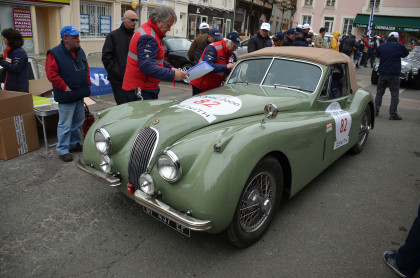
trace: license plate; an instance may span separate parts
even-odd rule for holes
[[[187,228],[179,224],[178,224],[171,220],[145,207],[143,207],[144,212],[148,214],[156,219],[161,222],[167,225],[177,231],[188,237],[190,237],[190,229]]]

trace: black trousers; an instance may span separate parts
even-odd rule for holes
[[[115,102],[116,100],[117,105],[119,105],[135,100],[135,91],[126,91],[122,89],[122,84],[111,82],[111,86],[113,91]]]
[[[204,92],[204,91],[192,85],[192,90],[193,96]]]

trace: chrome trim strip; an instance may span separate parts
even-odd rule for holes
[[[148,195],[140,190],[136,190],[134,194],[134,198],[137,203],[169,219],[174,222],[187,228],[194,231],[209,231],[212,227],[212,222],[209,220],[200,220],[189,216],[182,212],[178,211],[164,203]]]
[[[76,163],[78,169],[82,172],[88,175],[97,180],[107,184],[108,185],[114,187],[121,185],[121,180],[118,178],[95,169],[90,167],[88,167],[79,159]]]

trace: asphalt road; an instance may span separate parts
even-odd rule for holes
[[[388,121],[388,107],[384,106],[363,152],[358,155],[346,154],[320,175],[292,199],[283,202],[267,234],[256,244],[246,249],[237,249],[217,235],[195,233],[188,238],[156,221],[143,212],[142,208],[116,190],[98,183],[78,172],[74,164],[60,162],[53,147],[47,151],[43,148],[8,161],[0,161],[0,277],[398,277],[383,263],[382,254],[387,249],[397,249],[404,241],[414,219],[420,202],[420,92],[402,88],[400,111],[403,121]],[[178,83],[175,89],[171,83],[163,83],[161,98],[173,98],[192,95],[189,86]],[[377,86],[370,85],[370,68],[361,68],[357,77],[359,85],[374,94]],[[112,96],[103,96],[90,109],[96,111],[114,105]],[[56,140],[53,132],[49,133],[50,141]],[[390,98],[387,92],[384,104]]]

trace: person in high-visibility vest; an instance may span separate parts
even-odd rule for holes
[[[229,71],[235,66],[231,62],[231,58],[233,53],[240,45],[240,38],[237,32],[230,32],[226,38],[214,43],[208,45],[204,51],[199,62],[205,61],[214,68],[211,72],[199,78],[195,79],[190,82],[190,85],[192,85],[192,91],[193,95],[194,95],[213,89],[221,86],[223,81],[225,72]]]
[[[186,79],[189,75],[188,73],[173,67],[167,62],[164,59],[165,52],[162,40],[167,32],[171,30],[171,26],[176,22],[177,17],[173,9],[167,6],[160,6],[151,13],[149,20],[136,31],[130,42],[126,69],[122,88],[127,91],[137,90],[138,86],[141,90],[141,99],[145,100],[150,99],[158,99],[158,95],[160,90],[159,86],[160,80],[172,81],[174,82]],[[129,99],[130,102],[138,99]],[[136,97],[135,93],[129,95]]]

